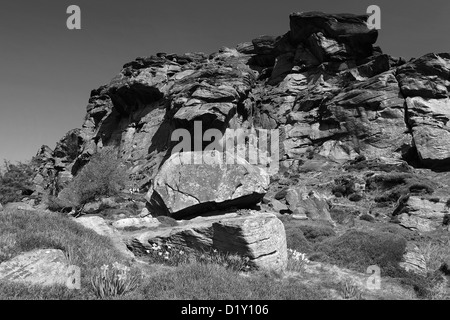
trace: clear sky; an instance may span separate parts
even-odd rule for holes
[[[241,42],[248,41],[260,35],[281,35],[289,30],[289,13],[301,11],[322,11],[330,13],[349,13],[364,14],[369,5],[375,4],[381,7],[381,26],[378,43],[385,53],[406,58],[417,57],[430,52],[450,52],[450,2],[446,0],[379,0],[375,1],[357,0],[278,0],[274,1],[256,0],[178,0],[141,1],[135,0],[120,1],[92,0],[45,0],[33,1],[15,0],[1,3],[0,12],[0,159],[18,160],[23,161],[31,158],[42,144],[46,144],[54,149],[56,143],[68,130],[81,126],[90,91],[106,83],[119,72],[123,64],[140,56],[145,56],[160,52],[176,53],[197,52],[213,53],[223,46],[231,47]],[[66,9],[71,3],[81,7],[81,30],[67,30],[66,25]]]

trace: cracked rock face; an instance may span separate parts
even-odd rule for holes
[[[215,250],[248,257],[255,267],[262,269],[282,270],[286,268],[287,260],[287,250],[285,229],[282,222],[273,214],[250,211],[245,214],[238,214],[234,213],[211,217],[198,217],[181,226],[165,228],[148,231],[140,231],[129,237],[127,247],[135,253],[143,254],[152,249],[152,244],[158,244],[169,243],[185,249],[187,251],[194,249],[199,250]]]
[[[269,185],[269,176],[263,169],[249,164],[245,159],[235,157],[235,164],[228,164],[222,153],[217,152],[214,158],[210,158],[211,152],[186,152],[173,154],[164,164],[155,178],[152,188],[148,194],[150,210],[152,214],[161,215],[168,215],[177,219],[194,214],[199,215],[206,212],[229,207],[250,207],[258,203],[266,193]]]
[[[450,166],[449,122],[450,57],[449,53],[431,54],[409,61],[384,54],[375,44],[379,33],[366,27],[367,16],[310,12],[290,14],[290,30],[282,36],[262,36],[232,48],[223,48],[214,53],[159,54],[140,58],[124,65],[121,71],[111,82],[92,91],[82,129],[71,130],[58,144],[54,152],[45,148],[38,152],[43,164],[38,168],[40,192],[57,193],[89,160],[93,153],[106,146],[117,146],[133,178],[142,190],[148,191],[178,141],[172,141],[172,133],[178,129],[186,129],[193,137],[196,122],[202,122],[201,135],[209,129],[216,129],[223,133],[231,129],[277,129],[280,134],[280,166],[287,169],[315,157],[341,163],[362,156],[371,159],[382,157],[394,160],[405,160],[416,166],[444,170]],[[182,209],[173,206],[175,212]]]

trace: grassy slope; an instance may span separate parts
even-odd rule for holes
[[[0,262],[4,261],[23,252],[39,248],[55,248],[70,253],[71,263],[81,267],[82,281],[82,290],[69,290],[62,286],[46,287],[0,282],[0,299],[96,299],[91,289],[90,279],[95,269],[105,264],[124,261],[120,254],[114,249],[109,240],[65,217],[57,214],[16,211],[14,212],[5,212],[0,215]],[[180,266],[166,273],[159,273],[143,279],[138,289],[120,298],[127,299],[271,299],[294,299],[298,300],[307,299],[319,299],[327,297],[326,293],[307,287],[298,281],[287,281],[268,274],[256,274],[248,276],[241,276],[236,272],[214,264],[191,263]]]

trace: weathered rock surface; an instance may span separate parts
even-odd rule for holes
[[[65,285],[69,277],[69,264],[63,251],[55,249],[39,249],[21,254],[11,259],[0,264],[0,280],[5,280],[13,282],[35,285],[42,285],[46,286],[57,285]]]
[[[153,186],[148,195],[151,214],[167,215],[177,218],[214,210],[232,206],[241,207],[249,207],[259,202],[267,191],[269,181],[269,177],[263,169],[249,164],[246,160],[235,157],[235,164],[229,164],[223,159],[224,154],[217,152],[216,157],[211,158],[209,152],[186,152],[174,154],[164,163],[154,181]]]
[[[150,216],[151,217],[135,218],[127,218],[118,220],[112,223],[112,226],[117,229],[123,229],[132,227],[137,228],[149,228],[156,227],[160,225],[160,223],[157,219]]]
[[[171,138],[176,129],[185,129],[193,139],[187,143],[195,151],[195,140],[212,128],[223,134],[233,129],[254,130],[276,130],[279,134],[279,167],[292,173],[298,169],[325,172],[334,166],[363,157],[369,161],[381,158],[396,161],[404,160],[417,167],[445,170],[450,167],[449,120],[450,57],[449,53],[431,54],[409,61],[384,54],[375,44],[379,33],[366,27],[366,15],[311,13],[291,13],[289,32],[279,36],[262,36],[232,48],[223,48],[209,55],[201,53],[171,54],[162,53],[137,59],[124,65],[119,74],[107,84],[91,92],[82,128],[69,131],[58,143],[54,151],[45,146],[36,154],[40,164],[34,178],[38,191],[56,195],[96,151],[106,146],[116,146],[128,167],[130,175],[141,190],[152,196],[152,210],[177,217],[205,212],[233,204],[233,200],[248,207],[256,202],[265,191],[265,183],[257,179],[247,185],[246,179],[257,175],[245,174],[247,166],[232,169],[201,165],[197,169],[171,165],[173,149],[181,141]],[[304,196],[298,205],[289,204],[299,217],[330,219],[322,205],[311,195],[307,200]],[[243,175],[243,187],[238,185],[239,174]],[[201,122],[201,130],[196,132],[196,123]],[[209,145],[209,141],[203,141],[202,149]]]
[[[427,271],[427,267],[425,258],[423,254],[422,254],[417,246],[412,245],[408,245],[407,250],[404,255],[404,262],[399,263],[400,267],[401,267],[407,271],[410,271],[418,274],[425,275],[426,275]]]
[[[127,248],[119,232],[107,224],[107,223],[102,217],[96,216],[85,216],[80,218],[72,219],[76,222],[80,224],[86,228],[94,231],[100,235],[104,236],[110,239],[115,248],[120,252],[126,257],[132,259],[135,257]]]
[[[446,203],[439,200],[435,201],[431,201],[427,199],[422,199],[416,196],[410,196],[406,202],[400,204],[401,208],[396,210],[399,214],[398,217],[400,224],[409,229],[416,230],[424,232],[436,230],[443,225],[444,216],[449,213]]]
[[[304,189],[300,188],[296,189],[295,188],[291,188],[286,191],[285,198],[291,212],[298,218],[303,217],[308,218],[312,220],[326,220],[332,222],[329,210],[328,204],[325,198],[314,191],[308,192]]]
[[[23,202],[12,202],[4,205],[3,209],[6,210],[34,210],[33,206]]]
[[[132,251],[144,254],[151,249],[153,243],[168,243],[190,250],[194,249],[201,250],[215,249],[222,252],[227,252],[249,257],[251,262],[258,268],[281,270],[286,267],[287,259],[286,234],[282,222],[272,213],[249,212],[251,213],[241,215],[234,213],[220,216],[206,217],[198,217],[181,226],[148,231],[141,231],[131,236],[127,244]]]

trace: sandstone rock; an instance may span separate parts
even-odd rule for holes
[[[312,220],[324,220],[332,222],[327,201],[323,196],[314,191],[308,192],[304,189],[300,188],[296,189],[292,188],[287,191],[286,197],[286,201],[289,206],[289,209],[295,214],[297,218],[303,219],[305,216]]]
[[[147,208],[143,208],[140,213],[139,216],[141,218],[148,217],[152,217],[148,209]]]
[[[114,228],[119,229],[123,229],[131,227],[138,228],[151,228],[156,227],[161,224],[160,223],[157,219],[153,218],[150,216],[151,217],[137,218],[131,218],[121,219],[116,221],[112,224]]]
[[[407,250],[404,255],[404,262],[399,263],[400,267],[401,267],[407,271],[409,271],[423,275],[427,275],[427,269],[426,262],[425,258],[417,246],[412,245],[408,244]]]
[[[269,203],[269,206],[274,210],[272,211],[279,212],[277,213],[283,212],[288,210],[288,206],[287,206],[281,202],[275,199],[271,199]]]
[[[86,228],[92,230],[98,234],[109,238],[117,250],[122,253],[122,255],[130,259],[134,259],[134,256],[127,248],[121,236],[118,231],[109,226],[104,219],[98,216],[84,216],[86,217],[75,218],[71,218],[76,222],[80,224]]]
[[[101,201],[97,201],[95,202],[88,203],[84,206],[83,211],[84,213],[89,214],[97,213],[99,211],[102,204],[102,202]]]
[[[58,143],[54,151],[44,146],[38,153],[41,163],[36,170],[36,194],[47,192],[54,195],[85,165],[96,151],[106,146],[117,146],[121,159],[133,165],[130,170],[139,188],[146,191],[179,141],[172,141],[172,133],[178,129],[188,130],[192,137],[195,121],[202,121],[202,135],[209,129],[216,129],[223,133],[230,129],[277,129],[280,133],[279,159],[283,164],[319,159],[341,163],[363,155],[371,159],[383,157],[414,162],[418,157],[420,166],[441,169],[450,166],[448,135],[449,64],[450,54],[429,54],[409,62],[386,55],[375,44],[379,32],[367,28],[367,15],[332,14],[311,12],[290,14],[290,32],[280,36],[262,36],[233,48],[223,48],[208,56],[202,53],[171,54],[163,53],[137,59],[124,65],[119,74],[108,83],[91,92],[82,128],[69,131]]]
[[[251,212],[250,214],[239,215],[235,213],[225,215],[209,217],[198,217],[181,226],[166,228],[161,228],[157,230],[138,232],[129,239],[127,245],[134,252],[145,254],[147,250],[151,250],[152,243],[168,243],[183,248],[187,251],[194,249],[199,250],[206,250],[215,249],[222,252],[227,252],[249,257],[251,261],[257,268],[282,270],[286,267],[287,257],[286,235],[283,224],[274,214],[268,213]]]
[[[449,212],[445,202],[435,202],[415,196],[410,196],[406,202],[399,205],[402,207],[395,209],[399,214],[398,218],[401,225],[409,229],[416,230],[423,232],[426,232],[435,230],[442,226],[444,217]]]
[[[14,282],[32,285],[41,285],[45,286],[58,285],[66,285],[69,275],[69,264],[63,251],[55,249],[39,249],[24,253],[0,264],[0,280],[4,280]]]
[[[291,42],[297,44],[306,40],[314,33],[322,31],[330,38],[346,44],[360,56],[370,56],[372,52],[372,45],[376,42],[378,35],[377,30],[370,30],[366,23],[368,16],[359,16],[348,14],[327,14],[319,12],[306,12],[304,13],[294,13],[290,15],[290,36]]]
[[[435,54],[431,53],[414,60],[402,66],[398,70],[397,76],[403,94],[408,97],[412,97],[419,96],[423,98],[444,98],[449,97],[450,81],[448,80],[450,76],[450,53]]]
[[[245,160],[236,157],[236,164],[225,164],[221,153],[217,152],[215,158],[209,158],[210,152],[185,152],[174,154],[164,163],[154,181],[153,186],[148,195],[150,202],[149,206],[152,214],[167,215],[177,218],[194,214],[198,215],[205,212],[232,206],[241,207],[249,207],[259,202],[267,191],[269,178],[263,169],[251,165]],[[207,159],[211,159],[210,164],[205,163]]]
[[[12,202],[4,205],[3,209],[6,210],[34,210],[33,206],[30,205],[30,204],[22,202]]]

